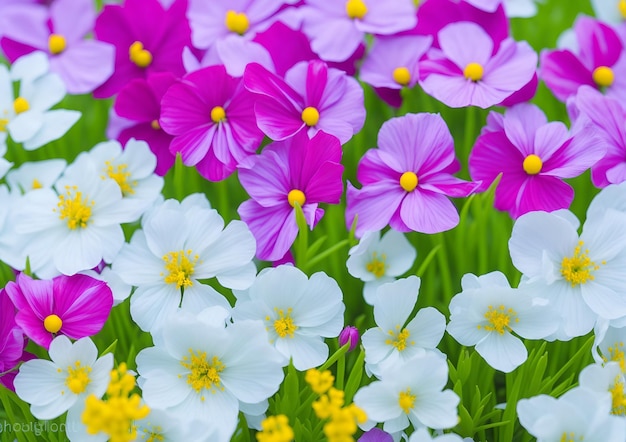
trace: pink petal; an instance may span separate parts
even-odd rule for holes
[[[402,203],[400,211],[402,220],[411,230],[424,233],[432,234],[452,229],[459,223],[459,216],[455,207],[447,197],[438,193],[417,189],[415,191],[408,193]]]
[[[355,189],[349,182],[347,186],[347,195],[346,222],[349,229],[356,215],[358,218],[356,234],[360,237],[367,231],[375,231],[382,230],[389,222],[396,210],[400,205],[407,194],[398,184],[394,184],[383,182],[366,186],[359,190]]]

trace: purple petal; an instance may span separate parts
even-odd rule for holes
[[[452,229],[458,224],[459,220],[458,212],[450,200],[445,196],[438,193],[418,189],[409,193],[403,201],[401,207],[401,217],[404,222],[411,230],[429,234],[436,233]]]
[[[535,105],[531,104],[521,104],[507,110],[503,122],[503,128],[507,138],[517,149],[524,157],[535,152],[535,135],[538,129],[547,123],[547,119],[541,109]]]
[[[534,139],[534,153],[540,157],[543,162],[548,161],[556,151],[562,148],[567,143],[569,144],[571,137],[567,128],[563,122],[550,122],[537,129]]]
[[[349,182],[347,186],[347,196],[346,219],[348,229],[357,215],[358,217],[356,233],[360,238],[366,231],[375,231],[382,230],[389,222],[391,218],[407,194],[399,185],[385,182],[365,186],[359,190],[355,189]]]
[[[587,85],[595,87],[591,72],[586,68],[576,56],[569,51],[565,50],[559,51],[542,51],[540,59],[540,77],[552,92],[559,100],[564,101],[571,95],[575,94],[581,85]]]
[[[241,183],[248,194],[259,204],[266,207],[284,204],[291,186],[289,179],[290,174],[287,163],[273,150],[266,148],[261,155],[254,157],[254,161],[247,161],[240,165],[238,177]]]
[[[141,78],[131,80],[119,93],[114,104],[114,110],[118,116],[138,122],[151,122],[159,119],[160,113],[160,105],[153,93],[146,79]]]
[[[215,156],[213,149],[210,149],[206,155],[196,166],[198,173],[208,180],[211,181],[220,181],[225,179],[235,171],[237,162],[233,161],[227,164],[220,162]]]
[[[217,129],[217,125],[211,125],[208,127],[198,127],[190,130],[174,138],[170,145],[170,150],[173,154],[180,152],[184,164],[190,166],[198,164],[207,154],[211,148]]]
[[[610,67],[614,65],[621,55],[623,48],[622,43],[617,33],[608,25],[601,22],[597,19],[591,17],[581,16],[577,18],[574,28],[579,46],[580,58],[587,68],[591,70],[599,66],[605,66]]]
[[[503,173],[503,181],[508,175],[517,176],[523,172],[522,166],[524,157],[505,135],[503,131],[484,133],[478,137],[469,157],[469,168],[472,179],[482,181],[482,185],[481,190],[486,190],[500,173]],[[498,187],[502,187],[502,182]],[[498,191],[495,193],[497,198]]]
[[[486,84],[509,95],[519,90],[530,81],[536,73],[538,57],[534,50],[525,42],[516,42],[510,39],[503,41],[498,51],[485,67],[485,74],[482,81]]]
[[[50,34],[47,24],[48,16],[47,8],[37,5],[24,5],[10,8],[7,16],[3,17],[2,22],[2,28],[0,35],[5,38],[43,51],[48,52],[48,38]],[[9,52],[4,51],[8,57]]]
[[[93,2],[89,0],[56,0],[50,6],[50,16],[53,26],[52,31],[63,36],[69,44],[79,41],[90,32],[92,31],[95,24],[96,15],[95,6]]]
[[[438,174],[438,175],[430,177],[424,182],[419,184],[419,188],[422,189],[439,193],[450,197],[461,198],[466,197],[478,190],[480,186],[481,182],[471,182],[465,181],[447,174]]]
[[[303,26],[303,31],[309,36],[311,43],[311,49],[322,59],[326,61],[340,62],[348,59],[356,50],[364,37],[363,31],[358,30],[354,23],[347,16],[338,18],[328,16],[320,12],[316,9],[305,6],[302,9],[304,19]],[[337,42],[341,42],[340,46]]]
[[[398,170],[402,169],[400,165],[397,165],[397,170],[388,166],[386,162],[381,157],[381,149],[369,149],[361,159],[358,166],[357,173],[357,178],[361,184],[366,185],[373,184],[382,181],[389,181],[398,184],[402,173]]]
[[[50,71],[58,73],[63,80],[67,88],[67,92],[71,94],[82,94],[89,93],[102,84],[111,76],[114,71],[114,53],[115,49],[112,45],[102,42],[91,40],[80,41],[69,47],[62,53],[50,59]]]
[[[456,22],[448,25],[439,31],[438,35],[438,39],[441,49],[448,59],[454,62],[460,69],[464,69],[469,63],[477,63],[484,67],[492,56],[493,50],[493,42],[489,35],[476,23],[468,22]]]
[[[522,186],[517,196],[516,206],[510,213],[513,218],[517,218],[522,215],[531,211],[545,211],[550,212],[556,210],[569,208],[574,196],[574,190],[567,184],[555,177],[538,175],[527,179]]]

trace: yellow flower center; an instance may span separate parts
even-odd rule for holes
[[[161,127],[158,120],[156,119],[151,121],[151,125],[152,129],[156,130],[160,130],[161,128]]]
[[[600,66],[593,70],[592,76],[593,80],[599,88],[608,87],[612,85],[614,81],[614,74],[611,68],[606,66]]]
[[[410,72],[407,67],[401,66],[403,67],[398,67],[394,69],[392,75],[395,82],[403,86],[404,86],[408,85],[411,79],[411,75]]]
[[[590,259],[588,255],[589,251],[588,249],[583,250],[584,241],[579,241],[578,245],[575,248],[572,257],[563,257],[561,268],[561,274],[565,280],[571,283],[572,287],[585,283],[590,280],[594,280],[594,276],[592,272],[601,268],[597,264]]]
[[[626,0],[619,0],[618,7],[618,9],[622,17],[626,19]]]
[[[30,109],[30,105],[28,101],[23,97],[20,96],[15,99],[13,105],[15,114],[19,114],[27,111]]]
[[[218,124],[226,120],[226,116],[225,109],[220,106],[216,106],[212,108],[210,115],[212,121],[216,124]]]
[[[396,325],[395,330],[389,330],[388,333],[391,337],[391,338],[386,339],[385,344],[390,345],[397,349],[400,352],[405,350],[408,345],[415,345],[414,341],[408,341],[410,334],[409,330],[405,328],[401,328],[401,325]]]
[[[412,192],[416,188],[418,184],[418,177],[414,172],[408,171],[402,174],[400,178],[400,184],[403,189],[408,192]]]
[[[129,57],[132,62],[136,65],[141,68],[145,68],[149,66],[152,62],[153,57],[149,51],[144,48],[143,43],[136,41],[129,47]]]
[[[92,369],[88,366],[82,366],[80,361],[76,361],[74,367],[70,366],[67,368],[68,375],[65,382],[67,386],[74,394],[78,394],[83,393],[90,382],[89,374]]]
[[[69,229],[73,230],[79,227],[82,228],[86,228],[92,214],[92,209],[95,205],[94,201],[89,202],[87,197],[83,197],[82,192],[78,191],[77,186],[65,186],[66,192],[67,193],[59,195],[59,201],[57,204],[57,208],[53,211],[58,212],[61,220],[67,220],[67,225]]]
[[[612,407],[611,414],[623,416],[626,415],[626,397],[624,389],[624,383],[622,380],[620,375],[617,375],[612,386],[609,390],[612,396]]]
[[[559,442],[582,442],[584,438],[583,437],[583,436],[578,437],[574,432],[563,432]]]
[[[32,189],[39,189],[43,188],[43,186],[41,182],[35,178],[32,183]]]
[[[300,190],[296,189],[292,189],[288,194],[287,198],[289,203],[292,207],[294,207],[297,202],[301,207],[305,204],[306,200],[305,194]]]
[[[608,346],[608,354],[609,352],[608,358],[603,356],[604,362],[613,361],[618,362],[620,366],[622,373],[626,373],[626,360],[624,350],[623,351],[624,343],[622,342],[615,342],[613,346]]]
[[[348,0],[346,3],[346,12],[349,18],[354,19],[361,19],[368,13],[368,9],[365,3],[361,0]]]
[[[62,321],[60,317],[55,314],[52,314],[47,316],[44,320],[44,327],[48,332],[53,333],[57,333],[62,327]]]
[[[372,258],[366,265],[366,270],[371,273],[375,275],[376,278],[380,278],[385,275],[386,265],[385,263],[386,259],[386,254],[381,254],[379,259],[377,252],[372,252]]]
[[[416,398],[416,395],[411,394],[410,388],[408,388],[404,391],[400,392],[398,402],[403,411],[407,414],[413,409]]]
[[[125,164],[113,165],[110,160],[105,162],[106,167],[105,172],[108,177],[116,181],[120,188],[124,196],[128,196],[135,193],[134,188],[137,184],[137,181],[130,181],[131,173],[127,171],[127,165]],[[101,178],[106,179],[105,175]]]
[[[188,249],[186,252],[182,250],[170,252],[162,257],[165,264],[165,269],[168,273],[164,279],[167,284],[175,284],[177,289],[193,286],[193,282],[191,278],[194,272],[195,266],[200,258],[197,254],[192,256],[192,250]],[[160,275],[164,276],[163,271]]]
[[[224,391],[224,387],[221,383],[220,374],[226,367],[217,356],[213,356],[209,361],[206,352],[196,351],[189,349],[189,356],[184,356],[180,364],[190,371],[187,375],[187,382],[196,392],[200,392],[204,390],[208,390],[214,393],[218,390]],[[203,395],[200,400],[204,400]]]
[[[472,62],[467,64],[463,72],[464,77],[473,81],[476,82],[482,79],[484,71],[482,66],[478,63]]]
[[[65,50],[67,45],[66,40],[62,35],[56,34],[50,34],[48,41],[48,48],[50,53],[55,55],[61,53]]]
[[[143,429],[143,433],[140,437],[140,440],[148,442],[161,442],[166,440],[162,433],[162,429],[160,426],[156,426],[151,430]]]
[[[523,164],[523,168],[526,173],[530,175],[535,175],[541,172],[543,164],[541,158],[534,154],[530,154],[524,159]]]
[[[288,308],[286,316],[283,309],[279,309],[275,308],[278,318],[274,320],[273,326],[275,331],[281,339],[287,336],[293,338],[295,332],[298,328],[294,323],[291,316],[292,308]]]
[[[301,117],[302,121],[309,127],[315,126],[318,122],[320,117],[319,111],[314,107],[306,107],[302,112]]]
[[[240,35],[244,35],[248,30],[250,25],[249,20],[246,14],[242,12],[238,13],[233,10],[228,10],[226,14],[225,20],[225,24],[228,30],[232,32],[236,33]]]
[[[491,332],[497,332],[501,335],[512,330],[510,326],[512,320],[515,322],[520,322],[516,312],[511,308],[507,309],[504,305],[500,305],[497,309],[490,305],[484,316],[487,320],[488,324],[483,326],[479,325],[476,327],[479,329],[483,328],[485,330]]]
[[[9,123],[9,120],[5,118],[0,118],[0,132],[6,132],[6,127]]]

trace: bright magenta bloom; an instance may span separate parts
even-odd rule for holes
[[[359,191],[348,182],[346,220],[349,229],[356,215],[358,219],[356,234],[361,237],[366,231],[379,231],[389,224],[396,230],[406,232],[411,230],[426,233],[435,233],[451,229],[459,223],[459,216],[456,209],[447,197],[466,197],[476,189],[478,184],[461,180],[451,175],[461,168],[455,156],[452,136],[440,115],[421,113],[390,119],[382,125],[378,135],[379,148],[368,150],[358,165],[357,178],[364,185]]]
[[[54,337],[61,334],[73,339],[78,339],[96,334],[100,331],[108,317],[113,303],[113,298],[111,290],[104,282],[86,275],[78,274],[71,276],[62,275],[50,280],[34,280],[22,273],[18,275],[16,282],[9,282],[5,288],[6,292],[18,311],[15,321],[28,337],[38,344],[48,349]]]
[[[24,336],[22,331],[15,321],[16,310],[4,289],[0,291],[0,383],[13,391],[13,381],[18,371],[9,371],[15,368],[24,358],[24,349],[27,341]]]

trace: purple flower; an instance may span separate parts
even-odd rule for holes
[[[111,290],[104,282],[82,274],[76,274],[72,276],[61,275],[51,280],[34,280],[22,273],[17,278],[16,282],[9,282],[5,288],[6,292],[18,311],[15,321],[30,339],[47,349],[55,336],[60,334],[65,335],[73,339],[78,339],[98,333],[108,318],[113,302],[113,298]]]
[[[363,434],[358,440],[358,442],[393,442],[393,437],[388,433],[378,428],[374,427]]]
[[[3,288],[0,292],[0,383],[13,391],[13,380],[17,372],[12,371],[23,359],[26,340],[21,330],[15,321],[16,309]]]
[[[239,166],[239,180],[251,198],[240,205],[238,211],[241,219],[247,223],[257,242],[257,258],[265,260],[278,260],[284,257],[296,238],[298,231],[295,215],[295,203],[301,206],[307,223],[312,229],[323,216],[324,210],[318,207],[319,203],[339,204],[343,188],[342,178],[343,166],[339,164],[342,152],[340,143],[337,138],[320,131],[311,140],[303,130],[286,141],[272,143],[264,149],[260,155],[252,157]]]
[[[201,175],[211,181],[220,181],[229,176],[240,162],[254,153],[261,143],[263,134],[256,125],[253,107],[253,96],[243,86],[242,80],[229,76],[223,66],[210,66],[188,74],[181,80],[170,87],[162,99],[160,125],[168,133],[176,137],[171,141],[170,149],[172,153],[180,152],[184,165],[195,166]]]
[[[183,47],[191,45],[191,31],[186,16],[187,0],[176,0],[166,11],[158,0],[126,0],[123,5],[106,5],[96,21],[95,34],[98,40],[113,44],[116,48],[115,71],[109,80],[93,92],[96,98],[107,98],[113,96],[127,83],[134,78],[145,78],[149,72],[169,72],[181,77],[184,73],[182,58]]]
[[[606,149],[606,154],[591,167],[591,177],[594,185],[602,188],[612,184],[616,184],[626,181],[626,127],[624,123],[626,119],[626,110],[619,100],[604,95],[588,86],[581,86],[573,102],[580,113],[576,121],[585,119],[592,122]]]
[[[490,113],[487,126],[478,138],[469,158],[469,167],[472,178],[483,182],[481,190],[485,190],[501,172],[502,176],[495,193],[495,207],[499,210],[508,211],[513,218],[517,218],[527,212],[540,210],[549,211],[568,208],[574,198],[574,190],[561,179],[576,177],[594,164],[604,154],[604,148],[595,136],[595,132],[588,127],[578,128],[572,135],[562,122],[548,122],[544,114],[537,106],[530,104],[520,104],[507,110],[504,115],[494,112]]]
[[[50,62],[50,71],[58,74],[63,80],[70,94],[82,94],[91,92],[106,81],[113,74],[114,47],[110,44],[85,38],[93,29],[96,16],[95,5],[92,0],[57,0],[49,7],[32,4],[8,8],[3,14],[0,26],[2,30],[2,48],[11,62],[22,56],[36,50],[42,51],[48,55]]]
[[[351,226],[354,219],[358,215],[356,234],[360,237],[367,231],[379,231],[389,223],[393,229],[403,232],[412,231],[435,233],[451,229],[460,222],[457,210],[447,197],[466,197],[477,188],[477,183],[464,181],[452,176],[460,167],[454,153],[453,139],[441,115],[422,113],[393,118],[383,124],[378,135],[379,148],[367,150],[358,167],[357,178],[364,186],[359,190],[348,183],[346,217],[347,227]]]
[[[246,88],[257,95],[254,108],[259,128],[274,140],[285,140],[305,128],[311,137],[320,130],[337,137],[342,144],[346,142],[363,127],[365,114],[363,90],[355,79],[348,76],[342,71],[328,67],[325,63],[319,60],[308,61],[297,64],[287,72],[284,80],[261,66],[253,63],[247,67],[244,76],[244,83]]]
[[[540,70],[540,76],[549,88],[558,99],[564,101],[570,96],[575,94],[581,85],[588,85],[605,91],[606,94],[622,99],[626,99],[626,56],[623,49],[623,43],[615,30],[594,18],[583,16],[579,16],[574,25],[574,31],[578,47],[576,52],[568,49],[558,50],[546,50],[541,53]]]
[[[349,352],[354,350],[358,344],[360,335],[357,328],[353,326],[346,326],[340,333],[338,338],[340,346],[344,346],[348,343],[351,343],[348,350]]]
[[[458,22],[447,25],[438,34],[438,39],[441,49],[433,48],[427,53],[426,59],[420,62],[421,85],[426,92],[451,107],[462,107],[470,105],[486,108],[500,103],[531,81],[536,70],[537,55],[526,42],[517,42],[510,38],[503,40],[497,49],[491,37],[477,24],[470,22]]]
[[[161,111],[161,99],[170,86],[176,81],[176,77],[169,72],[149,73],[146,79],[140,78],[131,80],[119,93],[114,104],[115,115],[130,120],[128,125],[115,136],[123,146],[132,138],[146,141],[157,158],[157,165],[155,173],[163,177],[174,163],[175,155],[171,153],[169,149],[173,136],[161,129],[159,122]]]

